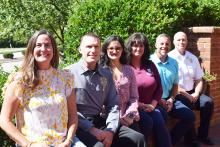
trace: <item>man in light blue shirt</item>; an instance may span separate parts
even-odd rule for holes
[[[160,108],[164,115],[165,120],[167,117],[167,113],[171,115],[173,117],[179,119],[175,126],[172,128],[170,134],[171,134],[172,144],[175,145],[178,143],[188,130],[192,127],[193,123],[195,120],[195,116],[192,110],[185,106],[182,102],[175,100],[176,94],[177,96],[178,86],[178,65],[176,61],[168,56],[167,53],[169,52],[171,45],[170,37],[169,36],[165,34],[160,34],[156,39],[156,45],[155,43],[156,48],[155,52],[152,56],[151,54],[151,59],[155,64],[159,72],[163,89],[163,93],[161,102],[159,102]]]
[[[167,56],[166,60],[163,63],[160,59],[156,54],[153,54],[151,57],[151,58],[156,65],[158,70],[160,74],[161,81],[163,89],[163,93],[162,98],[167,99],[165,98],[169,98],[170,94],[172,90],[172,88],[174,92],[177,87],[178,83],[178,66],[177,62],[173,59]],[[171,96],[175,97],[175,94],[171,95]],[[174,90],[173,88],[174,87]]]

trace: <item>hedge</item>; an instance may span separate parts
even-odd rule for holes
[[[153,53],[155,40],[156,36],[162,33],[167,33],[172,37],[174,33],[186,27],[206,25],[219,25],[220,20],[219,1],[215,0],[203,0],[199,1],[195,0],[187,0],[189,1],[181,0],[141,0],[128,0],[87,0],[85,1],[81,1],[79,5],[73,8],[73,13],[69,19],[65,35],[65,41],[66,39],[64,55],[66,63],[72,63],[79,59],[79,54],[77,48],[79,45],[79,41],[81,36],[88,32],[93,32],[97,34],[104,40],[108,36],[113,34],[120,35],[123,39],[127,39],[129,35],[135,32],[140,32],[144,33],[148,36]]]
[[[3,57],[6,58],[8,58],[13,59],[14,55],[12,52],[6,52],[8,53],[3,53]]]
[[[9,138],[4,132],[3,129],[2,131],[0,127],[0,146],[5,147],[14,146],[15,143],[11,140]],[[0,68],[0,108],[1,110],[3,100],[2,93],[2,88],[4,85],[4,84],[6,81],[9,74],[8,73],[3,71],[1,65]]]

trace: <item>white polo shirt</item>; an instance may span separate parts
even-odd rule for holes
[[[187,91],[189,91],[193,89],[194,88],[194,84],[195,80],[198,80],[202,78],[204,74],[197,57],[188,51],[185,52],[185,55],[181,55],[177,49],[174,49],[168,53],[169,56],[173,58],[178,62],[179,72],[179,86]]]

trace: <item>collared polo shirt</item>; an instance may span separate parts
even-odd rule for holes
[[[173,50],[169,52],[169,56],[173,58],[178,62],[179,68],[179,86],[187,91],[191,91],[194,87],[195,80],[198,80],[202,78],[204,74],[197,57],[188,51],[187,52],[186,50],[184,55],[180,54],[178,50],[176,49]]]
[[[178,85],[178,65],[176,61],[168,56],[167,57],[166,62],[163,63],[157,56],[158,55],[155,54],[151,55],[151,60],[153,61],[157,68],[159,72],[161,80],[163,91],[162,99],[163,98],[168,98],[172,89],[175,84]]]
[[[111,72],[107,69],[101,67],[97,65],[97,66],[96,70],[89,70],[85,65],[84,61],[81,59],[79,62],[74,64],[67,67],[74,75],[74,87],[76,94],[77,111],[80,113],[79,122],[79,127],[87,131],[94,125],[86,119],[86,117],[90,117],[98,115],[102,112],[103,108],[104,105],[106,109],[106,112],[108,112],[106,123],[107,125],[107,129],[113,132],[115,132],[118,126],[119,122],[119,115],[118,104],[119,98],[113,81],[112,78]]]

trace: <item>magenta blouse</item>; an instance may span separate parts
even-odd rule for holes
[[[149,60],[148,65],[141,67],[140,70],[136,70],[135,68],[132,68],[135,74],[137,83],[138,90],[139,96],[139,102],[141,102],[147,104],[151,103],[153,99],[159,102],[162,96],[163,90],[162,92],[162,87],[160,78],[159,73],[154,63],[150,61]]]

